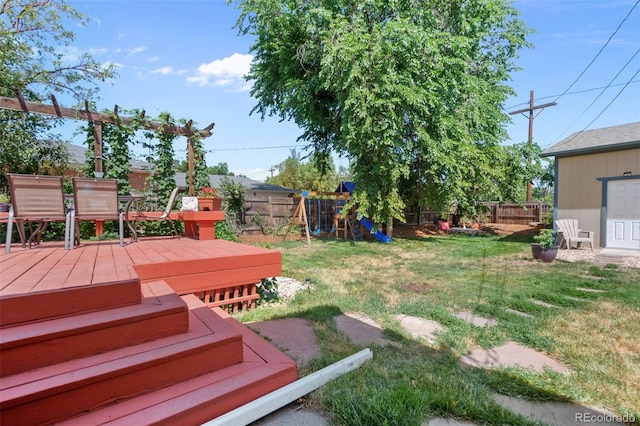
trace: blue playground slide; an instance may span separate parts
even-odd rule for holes
[[[375,233],[371,233],[373,226],[372,222],[366,217],[363,216],[359,221],[371,234],[372,235],[379,240],[384,243],[389,243],[393,240],[391,238],[383,233],[379,230],[378,229]]]

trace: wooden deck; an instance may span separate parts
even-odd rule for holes
[[[296,380],[298,371],[294,362],[227,314],[229,303],[246,306],[256,298],[255,285],[261,279],[281,274],[281,255],[276,251],[219,240],[195,240],[187,238],[145,238],[121,248],[117,242],[89,242],[73,250],[64,250],[63,243],[45,243],[31,250],[14,246],[11,253],[0,256],[0,424],[21,424],[26,418],[30,424],[68,423],[73,424],[103,424],[113,422],[121,424],[200,424]]]
[[[120,247],[116,241],[96,242],[86,242],[74,250],[64,250],[62,242],[50,242],[31,249],[23,249],[17,244],[13,245],[11,253],[0,255],[0,297],[4,296],[69,288],[136,279],[143,283],[156,280],[166,280],[179,295],[209,290],[214,287],[241,285],[260,282],[261,278],[273,277],[281,274],[281,254],[277,251],[217,239],[205,241],[186,238],[167,238],[143,238],[136,242]]]

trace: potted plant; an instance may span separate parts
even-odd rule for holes
[[[539,233],[533,237],[535,243],[531,243],[533,257],[541,260],[544,262],[552,262],[556,258],[558,249],[559,247],[556,242],[556,233],[554,233],[552,229],[542,229]]]
[[[222,203],[222,198],[218,197],[215,188],[207,187],[203,187],[198,193],[198,207],[200,211],[219,211]]]
[[[9,197],[7,194],[0,192],[0,212],[8,212],[9,210]]]

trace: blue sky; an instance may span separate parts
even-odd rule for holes
[[[208,165],[226,162],[232,172],[261,181],[270,174],[269,169],[289,156],[291,147],[303,147],[296,140],[301,131],[293,124],[249,114],[256,101],[250,97],[247,84],[241,77],[249,70],[249,48],[253,41],[250,37],[238,35],[234,25],[239,12],[221,0],[155,0],[69,0],[69,4],[91,18],[87,26],[72,28],[77,36],[69,55],[89,50],[99,62],[117,64],[119,76],[113,82],[102,85],[97,108],[144,109],[151,117],[167,111],[175,118],[193,119],[199,129],[215,122],[214,135],[204,140]],[[525,22],[538,32],[529,37],[535,49],[522,51],[516,63],[522,70],[512,74],[511,85],[518,95],[504,103],[507,112],[528,107],[530,91],[535,90],[535,105],[556,101],[559,105],[536,111],[533,128],[534,140],[545,149],[574,132],[640,121],[640,37],[640,4],[627,16],[638,0],[522,0],[514,3]],[[505,143],[526,141],[528,134],[528,115],[511,115],[513,123],[507,127],[510,137]],[[185,157],[186,140],[180,137],[174,144],[178,157]],[[71,123],[59,131],[69,137],[78,123]],[[338,159],[337,164],[347,165],[346,159]],[[617,33],[607,42],[625,18]],[[70,106],[60,97],[61,105]]]

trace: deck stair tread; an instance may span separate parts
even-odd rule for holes
[[[124,280],[91,285],[87,285],[25,293],[12,294],[0,296],[0,325],[2,329],[26,322],[47,320],[51,318],[68,315],[74,315],[99,310],[139,304],[141,300],[141,288],[139,278]]]
[[[30,418],[36,423],[55,421],[126,398],[170,385],[232,366],[243,361],[242,335],[207,307],[189,310],[189,328],[188,332],[100,354],[77,359],[2,378],[0,386],[0,424],[14,424],[17,419]],[[60,408],[60,397],[65,399],[64,410]],[[56,417],[48,417],[54,413]]]
[[[35,321],[0,329],[0,363],[3,367],[0,371],[2,377],[19,373],[53,364],[153,340],[187,331],[188,327],[187,305],[166,283],[160,281],[143,285],[142,290],[145,295],[140,304],[131,305],[51,319],[47,321]]]
[[[59,425],[72,426],[115,424],[149,425],[156,424],[201,424],[291,383],[297,379],[297,368],[295,362],[234,319],[229,317],[224,320],[243,335],[244,359],[242,363],[149,393],[85,414],[63,421]]]

